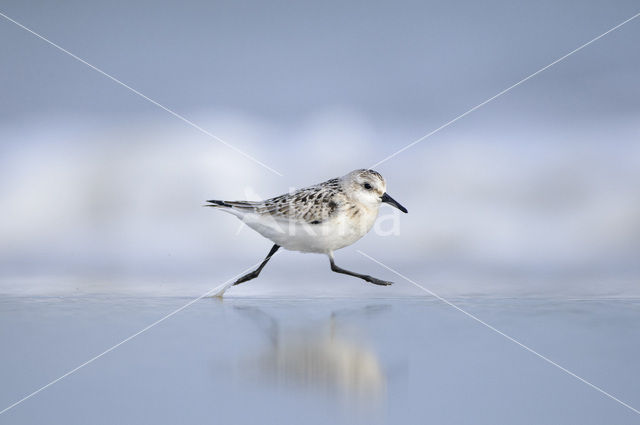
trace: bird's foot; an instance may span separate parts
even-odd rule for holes
[[[374,284],[384,286],[388,286],[393,284],[393,282],[379,279],[378,279],[368,275],[364,277],[364,280]]]

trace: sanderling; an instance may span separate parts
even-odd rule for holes
[[[335,178],[316,185],[262,201],[231,201],[209,200],[207,205],[235,215],[258,233],[274,242],[273,247],[258,268],[221,289],[216,295],[221,295],[229,287],[256,278],[267,263],[280,247],[294,251],[328,254],[332,271],[357,277],[377,285],[389,285],[393,283],[362,274],[343,269],[335,264],[333,251],[351,245],[365,235],[372,227],[377,217],[380,205],[383,201],[406,213],[406,209],[386,193],[386,182],[380,174],[374,170],[358,169],[340,178]]]

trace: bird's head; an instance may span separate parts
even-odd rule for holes
[[[397,202],[386,193],[386,183],[383,177],[377,172],[373,170],[363,169],[358,169],[342,177],[342,183],[346,193],[349,198],[370,208],[378,208],[381,202],[385,202],[397,208],[402,212],[407,213],[407,209]]]

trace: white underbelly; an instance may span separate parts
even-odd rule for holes
[[[254,214],[248,214],[243,217],[243,221],[250,227],[265,237],[284,248],[289,250],[305,252],[326,253],[351,245],[365,235],[372,227],[377,216],[377,211],[366,214],[359,214],[358,220],[351,219],[340,215],[322,223],[313,225],[304,223],[287,222],[265,218]]]

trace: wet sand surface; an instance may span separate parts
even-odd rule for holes
[[[442,302],[426,297],[372,298],[253,298],[229,297],[223,300],[207,298],[200,300],[1,415],[0,424],[225,423],[470,423],[479,424],[524,423],[638,424],[639,415]],[[0,402],[3,409],[192,300],[186,297],[147,298],[97,295],[73,297],[4,297],[0,302],[0,383]],[[640,300],[456,299],[451,300],[458,306],[632,406],[640,406]]]

